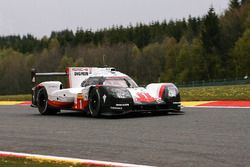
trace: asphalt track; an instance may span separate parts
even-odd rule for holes
[[[30,153],[69,157],[110,161],[138,164],[160,166],[183,167],[200,166],[207,167],[218,166],[227,167],[234,166],[245,167],[250,166],[250,109],[230,109],[184,108],[185,114],[181,115],[136,115],[118,118],[101,118],[97,119],[88,117],[80,113],[67,111],[55,116],[43,116],[39,115],[37,110],[28,106],[0,106],[0,151],[8,151]]]

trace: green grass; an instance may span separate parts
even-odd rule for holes
[[[250,84],[245,84],[247,85],[240,85],[220,86],[216,86],[200,87],[180,88],[181,97],[182,101],[203,101],[224,100],[250,100]],[[31,101],[31,95],[8,95],[0,96],[0,101]]]
[[[33,160],[25,158],[21,158],[5,157],[0,157],[0,167],[96,167],[98,166],[93,166],[78,164],[63,162],[52,161],[46,160]]]
[[[180,89],[181,97],[182,101],[204,101],[223,100],[250,100],[250,84],[246,84],[248,85],[240,85],[220,86],[215,86],[201,87],[181,88]]]
[[[0,101],[31,101],[31,94],[27,94],[23,95],[1,95],[0,97]]]

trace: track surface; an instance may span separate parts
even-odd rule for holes
[[[169,115],[153,116],[143,115],[119,118],[102,118],[96,119],[88,117],[80,113],[65,112],[55,116],[43,116],[39,115],[37,110],[26,106],[0,106],[0,151],[7,151],[32,153],[79,158],[111,161],[149,165],[178,167],[201,166],[223,166],[227,167],[234,166],[250,166],[250,109],[219,109],[187,108],[183,110],[187,112],[183,115]]]

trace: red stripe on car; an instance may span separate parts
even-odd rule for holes
[[[48,103],[49,106],[56,107],[67,107],[65,108],[72,107],[74,104],[74,102],[63,102],[53,101],[49,100]]]
[[[163,95],[165,88],[166,85],[163,85],[160,87],[159,96],[161,99],[163,96]]]
[[[135,95],[137,95],[136,101],[141,102],[148,102],[148,103],[156,101],[156,99],[149,95],[151,94],[147,93],[141,92],[143,93],[139,92]]]
[[[66,68],[66,72],[68,76],[68,86],[70,89],[70,77],[69,74],[70,76],[69,72],[69,68]]]

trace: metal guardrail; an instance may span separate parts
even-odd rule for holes
[[[215,86],[232,85],[237,85],[246,84],[250,84],[250,80],[249,78],[247,79],[233,79],[235,80],[229,79],[221,79],[206,81],[205,80],[201,81],[195,81],[187,82],[177,83],[175,84],[179,87],[194,87],[211,86]]]

